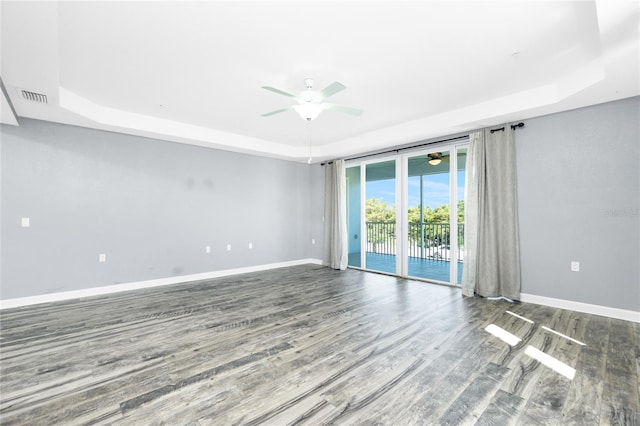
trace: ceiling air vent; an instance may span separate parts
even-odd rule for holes
[[[28,101],[42,103],[48,103],[47,95],[35,92],[20,89],[20,92],[23,99]]]

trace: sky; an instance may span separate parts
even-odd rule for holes
[[[423,181],[424,205],[434,209],[442,205],[449,204],[449,174],[443,173],[444,174],[424,175]],[[366,183],[366,198],[379,198],[391,205],[395,205],[395,180],[391,179],[389,180],[371,181]],[[416,177],[410,177],[408,183],[408,189],[409,207],[413,207],[418,205],[420,201],[420,179],[417,175]],[[458,173],[458,194],[459,199],[463,199],[464,195],[464,170]]]

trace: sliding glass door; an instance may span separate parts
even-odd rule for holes
[[[466,144],[458,144],[381,159],[358,162],[347,166],[347,204],[349,243],[349,266],[450,284],[460,284],[464,259],[464,191],[466,156]]]
[[[397,249],[396,212],[397,208],[396,195],[396,159],[368,162],[361,165],[347,168],[347,224],[349,236],[349,265],[361,268],[394,274],[397,274]]]
[[[413,155],[408,158],[407,216],[408,232],[407,275],[439,282],[460,284],[461,280],[464,256],[463,238],[464,232],[464,191],[466,156],[466,147],[453,146],[452,148]]]
[[[436,152],[408,157],[408,206],[407,213],[409,246],[408,255],[408,275],[437,281],[450,282],[450,270],[449,266],[450,248],[450,150]]]
[[[366,249],[365,265],[367,269],[396,274],[397,268],[396,211],[396,160],[390,160],[366,164],[365,185]]]

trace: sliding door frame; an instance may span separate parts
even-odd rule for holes
[[[397,272],[400,270],[400,261],[397,254],[399,252],[401,243],[397,237],[398,233],[398,219],[400,201],[399,196],[401,189],[399,175],[399,155],[392,155],[390,156],[382,156],[364,160],[353,160],[346,163],[345,167],[351,167],[360,166],[360,210],[361,214],[360,221],[360,261],[361,269],[370,270],[367,266],[366,259],[366,251],[368,243],[368,235],[366,226],[366,171],[367,165],[388,161],[394,161],[395,169],[395,195],[394,200],[396,212],[396,269],[395,275],[401,275]],[[375,272],[388,273],[384,271],[377,271]]]
[[[369,269],[366,260],[366,253],[368,241],[366,218],[366,171],[367,165],[387,161],[395,161],[395,186],[396,242],[396,275],[401,277],[431,281],[420,277],[408,276],[408,177],[408,161],[410,157],[427,154],[436,151],[450,151],[449,178],[449,207],[450,215],[449,219],[450,239],[449,243],[450,263],[450,283],[435,281],[436,283],[458,286],[457,268],[458,238],[457,208],[458,166],[458,151],[469,146],[469,139],[461,139],[454,142],[433,144],[426,147],[420,147],[391,155],[383,155],[364,159],[348,160],[345,167],[360,166],[360,257],[361,269],[384,273],[388,273]]]

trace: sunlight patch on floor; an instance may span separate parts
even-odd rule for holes
[[[532,324],[535,322],[529,319],[512,312],[508,310],[507,309],[506,313]]]
[[[576,370],[568,365],[547,354],[532,346],[528,346],[524,353],[546,366],[552,369],[562,375],[571,380],[575,377]]]
[[[486,331],[502,340],[511,346],[516,346],[521,340],[521,339],[509,332],[498,326],[494,324],[489,324],[485,329]]]
[[[543,329],[547,331],[551,332],[559,336],[578,344],[584,346],[586,346],[586,344],[582,342],[570,337],[552,329],[545,326],[542,326]]]

